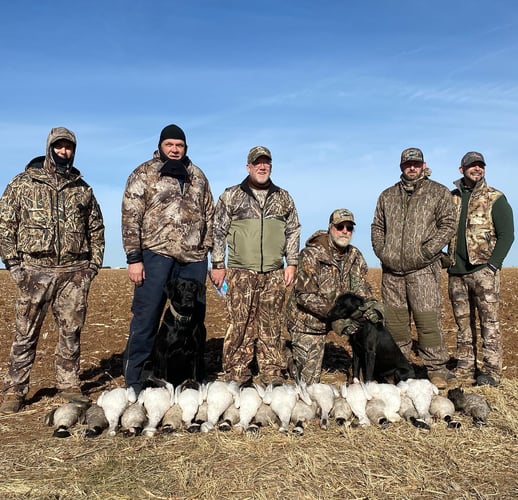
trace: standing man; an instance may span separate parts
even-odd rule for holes
[[[350,243],[355,227],[354,215],[349,209],[337,209],[331,214],[327,231],[319,230],[310,237],[300,254],[295,283],[287,303],[287,327],[292,340],[292,349],[296,372],[307,384],[318,383],[320,379],[326,336],[329,331],[327,317],[338,296],[349,291],[370,300],[372,294],[371,287],[366,280],[368,268],[364,258],[360,251]],[[338,334],[354,332],[346,332],[332,324]]]
[[[378,199],[371,230],[373,250],[382,263],[382,298],[385,308],[386,324],[393,337],[408,358],[412,345],[410,323],[412,315],[417,331],[419,352],[432,383],[441,389],[446,387],[448,378],[453,377],[446,367],[449,356],[444,342],[441,324],[441,251],[449,242],[455,231],[455,215],[451,195],[446,187],[429,179],[431,172],[426,166],[422,151],[417,148],[409,148],[402,151],[400,166],[402,174],[398,183],[382,192]]]
[[[179,277],[197,280],[202,286],[198,301],[200,316],[204,320],[206,307],[205,284],[208,267],[207,255],[212,246],[212,226],[214,211],[214,202],[208,181],[201,169],[194,165],[186,154],[187,146],[185,134],[181,128],[173,124],[162,130],[153,158],[143,163],[132,172],[127,181],[122,204],[122,228],[123,244],[127,258],[129,278],[135,285],[132,307],[133,316],[126,348],[123,357],[123,371],[127,387],[132,387],[138,395],[142,387],[141,376],[143,365],[150,355],[167,298],[164,292],[164,284]]]
[[[247,162],[248,175],[241,184],[226,189],[217,202],[214,226],[214,244],[211,277],[217,288],[221,287],[226,277],[228,283],[227,308],[229,325],[225,336],[223,350],[223,369],[225,379],[244,382],[252,376],[250,365],[255,355],[263,383],[280,380],[286,365],[281,331],[284,300],[286,289],[294,280],[299,250],[300,224],[293,200],[287,191],[277,186],[271,181],[272,157],[268,148],[257,145],[249,151]],[[225,265],[225,254],[228,246],[228,270]]]
[[[62,126],[51,130],[47,140],[45,156],[34,158],[8,185],[0,201],[0,248],[1,258],[18,288],[19,297],[16,304],[15,337],[11,348],[7,372],[4,382],[4,401],[0,408],[2,414],[17,413],[21,408],[29,388],[30,371],[34,363],[40,330],[50,305],[58,327],[58,340],[55,352],[56,387],[65,399],[82,399],[79,374],[80,364],[80,336],[86,315],[88,294],[91,282],[101,266],[104,252],[104,228],[102,214],[90,186],[83,180],[79,171],[73,166],[77,143],[74,133]]]
[[[463,177],[455,182],[456,188],[452,192],[453,198],[457,211],[457,231],[449,247],[449,255],[452,263],[448,270],[449,278],[448,282],[449,294],[457,327],[457,375],[479,385],[499,385],[502,375],[503,349],[498,317],[501,270],[502,264],[514,241],[514,231],[513,212],[503,193],[487,185],[485,178],[485,169],[486,165],[483,155],[477,152],[468,152],[463,157],[459,169]],[[477,367],[477,343],[476,322],[477,312],[479,317],[482,342],[483,365],[481,371]]]

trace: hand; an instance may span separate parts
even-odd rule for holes
[[[363,312],[362,316],[370,322],[376,324],[381,321],[382,323],[384,320],[384,309],[382,304],[376,300],[367,300],[362,308]]]
[[[142,286],[145,276],[144,266],[142,262],[133,263],[128,265],[128,275],[130,280],[138,287]]]
[[[284,270],[284,279],[286,287],[290,286],[294,281],[297,267],[294,265],[288,265]]]
[[[352,319],[348,318],[346,319],[339,319],[332,322],[331,325],[332,330],[339,335],[351,335],[357,332],[361,326],[359,322]]]
[[[226,273],[226,269],[212,269],[210,273],[210,276],[212,281],[216,287],[216,288],[220,289],[225,279]]]

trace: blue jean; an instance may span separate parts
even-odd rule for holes
[[[202,317],[205,318],[206,303],[205,284],[208,266],[207,258],[198,262],[184,263],[172,258],[163,256],[148,250],[143,250],[143,262],[145,273],[145,279],[142,286],[135,287],[132,308],[133,317],[130,326],[130,331],[126,347],[123,356],[123,371],[127,387],[133,387],[138,394],[142,388],[141,376],[143,365],[152,352],[154,339],[157,332],[167,299],[164,290],[164,285],[169,281],[180,277],[194,279],[203,284],[202,291],[198,298],[198,303]]]

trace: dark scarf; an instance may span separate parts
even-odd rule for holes
[[[177,179],[179,183],[181,188],[183,189],[184,183],[188,180],[189,176],[188,171],[186,167],[190,164],[190,160],[186,155],[180,160],[168,159],[159,170],[161,176],[165,176],[172,177]]]
[[[71,159],[64,158],[55,153],[54,148],[52,148],[51,152],[53,160],[56,166],[56,170],[59,174],[63,175],[68,176],[72,167],[73,156]]]

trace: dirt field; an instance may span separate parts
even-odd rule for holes
[[[493,408],[487,428],[477,429],[463,416],[461,430],[447,430],[442,422],[435,423],[431,431],[419,431],[402,422],[384,430],[375,427],[356,429],[333,426],[326,432],[312,425],[303,437],[284,436],[269,428],[257,436],[217,433],[198,435],[186,434],[128,439],[103,437],[86,441],[78,431],[72,438],[61,440],[51,437],[52,431],[43,424],[44,415],[62,402],[54,393],[53,355],[56,339],[53,321],[49,314],[42,331],[36,362],[32,372],[29,405],[18,415],[0,417],[1,468],[0,491],[1,498],[299,498],[518,498],[517,452],[518,422],[518,351],[516,345],[518,318],[518,268],[504,268],[500,317],[504,340],[505,379],[500,387],[470,389],[486,396]],[[124,270],[103,269],[92,286],[87,321],[82,336],[81,376],[84,388],[93,400],[104,389],[122,385],[121,360],[129,325],[132,288]],[[209,375],[221,370],[221,349],[225,326],[224,300],[210,287],[208,291],[208,310],[206,324],[208,333],[207,358]],[[16,291],[6,271],[0,271],[0,377],[5,374],[5,364],[12,339],[14,306]],[[345,369],[350,361],[346,339],[332,335],[327,346],[323,381],[339,383],[345,379]],[[454,355],[455,327],[444,287],[443,324],[450,351]],[[380,270],[370,270],[370,281],[379,296]]]

